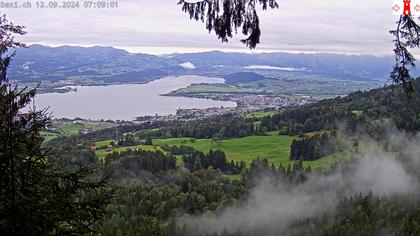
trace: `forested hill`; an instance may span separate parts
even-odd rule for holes
[[[161,56],[150,55],[141,53],[130,53],[124,50],[108,47],[75,47],[71,46],[51,47],[40,45],[32,45],[27,48],[18,49],[14,62],[11,67],[11,77],[22,82],[32,82],[47,81],[54,82],[62,80],[87,79],[108,83],[123,82],[143,82],[168,75],[182,75],[186,74],[222,76],[238,72],[250,72],[267,73],[271,76],[276,75],[293,75],[302,74],[348,81],[352,80],[363,81],[383,81],[391,70],[393,61],[391,57],[357,56],[334,54],[299,54],[277,53],[252,54],[240,53],[226,53],[217,51],[200,53],[176,54]]]
[[[379,130],[376,126],[380,123],[371,121],[388,120],[393,122],[397,128],[409,131],[420,131],[420,78],[414,81],[415,91],[413,94],[407,94],[399,87],[393,86],[371,90],[366,92],[356,92],[344,97],[339,97],[332,99],[325,100],[312,104],[290,109],[272,116],[263,118],[260,126],[265,130],[282,130],[282,132],[289,134],[296,134],[322,130],[327,130],[336,129],[340,126],[345,126],[351,131],[361,130],[374,133]]]
[[[235,73],[224,76],[224,78],[226,81],[226,83],[236,83],[253,82],[257,82],[260,80],[266,79],[264,78],[266,77],[257,73],[249,72],[237,72],[239,73]]]

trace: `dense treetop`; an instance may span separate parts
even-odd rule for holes
[[[251,49],[254,49],[260,42],[261,33],[259,19],[257,12],[257,5],[261,5],[263,10],[270,8],[278,8],[278,3],[274,0],[207,0],[191,2],[190,1],[180,0],[178,4],[182,6],[182,10],[190,15],[190,18],[199,21],[205,22],[206,28],[209,32],[214,31],[217,36],[224,42],[228,42],[229,38],[233,38],[233,33],[237,33],[238,29],[241,29],[243,35],[248,37],[240,41]]]

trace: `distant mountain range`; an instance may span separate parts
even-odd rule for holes
[[[37,45],[32,45],[27,48],[17,50],[16,56],[12,64],[11,73],[11,78],[22,82],[57,81],[71,79],[89,79],[95,81],[101,81],[105,83],[145,82],[168,75],[178,75],[189,74],[215,76],[225,76],[229,74],[241,72],[254,72],[267,77],[286,76],[293,76],[297,74],[315,75],[342,80],[385,81],[388,77],[393,65],[393,57],[383,57],[330,54],[305,54],[271,53],[254,54],[236,53],[227,53],[215,51],[201,53],[173,54],[162,56],[158,56],[136,53],[129,53],[123,50],[110,47],[74,47],[70,46],[52,47]]]

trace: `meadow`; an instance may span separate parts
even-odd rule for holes
[[[96,151],[96,155],[100,160],[104,160],[105,156],[110,153],[113,152],[121,152],[130,149],[139,149],[149,151],[164,151],[158,146],[153,145],[155,146],[142,145],[132,146],[116,147],[111,151],[107,151],[105,148],[105,146],[114,140],[104,140],[106,141],[102,141],[96,142],[97,147],[101,148],[100,149]]]
[[[264,117],[273,115],[278,113],[278,111],[257,111],[259,112],[247,113],[243,114],[242,117],[245,118],[262,118]]]
[[[42,133],[41,131],[41,136],[43,137],[45,142],[47,142],[53,139],[58,137],[59,135],[60,134],[49,132],[43,131]]]
[[[221,140],[222,139],[197,139],[193,141],[189,138],[179,138],[153,139],[153,145],[142,145],[122,147],[117,147],[112,150],[112,152],[120,152],[129,149],[141,149],[151,151],[162,151],[161,146],[166,145],[172,146],[175,145],[179,146],[181,145],[193,147],[195,149],[206,153],[210,150],[220,150],[225,151],[228,161],[234,160],[236,162],[243,161],[249,166],[253,159],[260,158],[267,159],[269,163],[277,166],[281,165],[285,166],[289,165],[293,165],[294,161],[290,161],[290,146],[294,138],[293,136],[279,135],[277,131],[270,132],[263,136],[251,136]],[[327,167],[335,162],[349,158],[349,153],[342,152],[327,156],[315,161],[304,161],[304,167],[318,168]],[[102,161],[108,153],[105,149],[105,146],[115,140],[105,140],[96,142],[97,147],[101,148],[96,153],[97,157]],[[178,163],[181,164],[182,156],[177,156]]]
[[[225,151],[228,160],[243,161],[249,165],[253,159],[260,158],[267,159],[269,163],[279,167],[280,163],[284,166],[293,165],[294,162],[289,160],[290,152],[290,146],[294,138],[293,136],[279,135],[277,131],[271,132],[264,136],[249,136],[241,138],[235,138],[223,140],[205,139],[198,139],[193,142],[192,143],[189,138],[154,139],[153,144],[158,146],[165,145],[183,145],[192,147],[200,151],[206,152],[219,149]],[[350,155],[347,153],[335,153],[337,154],[330,155],[315,161],[305,161],[303,166],[314,168],[326,167],[335,162],[340,160],[347,159]]]

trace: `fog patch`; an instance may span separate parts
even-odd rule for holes
[[[368,137],[360,137],[366,144],[365,150],[361,153],[354,153],[355,157],[346,164],[331,173],[317,172],[310,174],[305,182],[295,185],[280,183],[269,178],[262,179],[256,187],[252,190],[247,200],[240,204],[235,205],[198,217],[185,217],[179,220],[180,224],[185,226],[192,235],[201,235],[226,232],[230,233],[239,232],[246,234],[252,234],[261,230],[272,235],[279,235],[299,219],[311,217],[328,212],[333,214],[341,198],[345,196],[352,196],[356,194],[366,195],[371,193],[377,196],[391,196],[414,193],[419,185],[415,176],[409,172],[402,162],[398,160],[392,152],[385,151],[383,146],[371,141]],[[392,132],[387,141],[388,145],[403,145],[405,156],[409,160],[419,164],[420,145],[419,136],[411,136],[401,132]]]
[[[193,63],[189,62],[186,62],[179,64],[180,66],[186,69],[196,69],[196,67]]]
[[[281,67],[265,65],[252,65],[244,67],[245,69],[249,69],[266,70],[271,70],[288,71],[306,71],[306,68],[302,68],[286,67]]]

